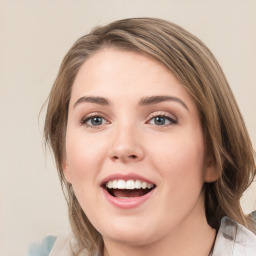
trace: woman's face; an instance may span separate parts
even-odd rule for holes
[[[88,59],[82,66],[77,75],[73,85],[68,115],[66,138],[66,159],[64,165],[64,173],[68,182],[72,184],[76,196],[86,215],[93,225],[102,235],[105,241],[125,242],[126,244],[145,245],[173,235],[177,230],[186,229],[200,218],[205,218],[204,209],[204,200],[202,190],[203,183],[211,179],[213,171],[206,161],[203,135],[198,112],[194,102],[186,90],[164,66],[152,58],[133,52],[128,52],[115,49],[103,49]]]

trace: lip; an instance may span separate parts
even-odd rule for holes
[[[115,197],[108,193],[107,190],[102,187],[101,188],[106,199],[109,202],[116,207],[123,209],[130,209],[138,207],[151,198],[155,190],[155,188],[151,190],[151,191],[144,195],[139,197],[134,197],[122,199],[117,197]]]
[[[138,207],[151,198],[154,193],[155,189],[155,188],[150,191],[146,194],[142,196],[122,199],[117,197],[115,197],[108,193],[106,189],[104,188],[104,184],[111,180],[115,180],[121,179],[126,181],[129,180],[138,180],[146,182],[155,185],[155,183],[148,179],[135,173],[129,173],[125,174],[117,173],[108,176],[102,180],[101,184],[101,188],[106,199],[109,202],[116,207],[123,209],[130,209]]]
[[[129,180],[139,180],[152,184],[156,185],[155,184],[155,183],[146,178],[143,177],[135,173],[129,173],[125,174],[117,173],[115,174],[111,174],[113,175],[108,176],[101,181],[101,186],[105,184],[109,181],[111,180],[115,180],[116,178],[116,180],[121,179],[126,181]]]

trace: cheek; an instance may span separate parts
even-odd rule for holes
[[[171,180],[174,184],[178,181],[183,183],[198,180],[199,182],[203,182],[204,158],[204,146],[203,141],[202,134],[194,134],[190,137],[190,133],[184,133],[182,134],[176,134],[170,138],[159,142],[160,143],[154,143],[154,147],[151,153],[153,159],[152,164],[161,172],[161,176]]]
[[[97,136],[85,136],[83,130],[74,132],[72,132],[72,128],[67,130],[66,141],[66,156],[69,167],[73,175],[81,177],[89,175],[95,173],[101,162],[102,151],[104,151],[103,143],[99,143]]]
[[[98,142],[97,144],[91,137],[85,136],[83,132],[77,131],[72,133],[72,129],[67,129],[66,140],[66,156],[70,178],[70,182],[74,190],[76,196],[83,209],[87,209],[87,204],[91,202],[92,195],[91,193],[96,186],[96,177],[100,170],[101,165],[99,160],[101,154],[100,152],[102,149]]]
[[[202,141],[196,140],[196,141],[188,137],[178,138],[178,136],[170,141],[170,143],[162,143],[163,148],[159,146],[154,149],[159,151],[156,153],[158,156],[152,165],[158,170],[162,178],[163,186],[161,186],[162,194],[163,195],[162,200],[166,212],[170,213],[179,220],[181,212],[185,214],[189,212],[192,209],[199,199],[201,194],[204,181],[204,147]],[[173,210],[174,207],[177,210]]]

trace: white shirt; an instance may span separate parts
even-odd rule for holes
[[[221,225],[217,235],[212,256],[256,256],[256,236],[250,231],[241,225],[232,220],[227,217],[224,217],[221,222]]]

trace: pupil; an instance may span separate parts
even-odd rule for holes
[[[156,117],[155,120],[155,124],[160,125],[164,125],[165,123],[165,117]]]
[[[97,125],[95,126],[100,125],[102,124],[102,118],[100,117],[93,117],[91,121],[92,125]]]

